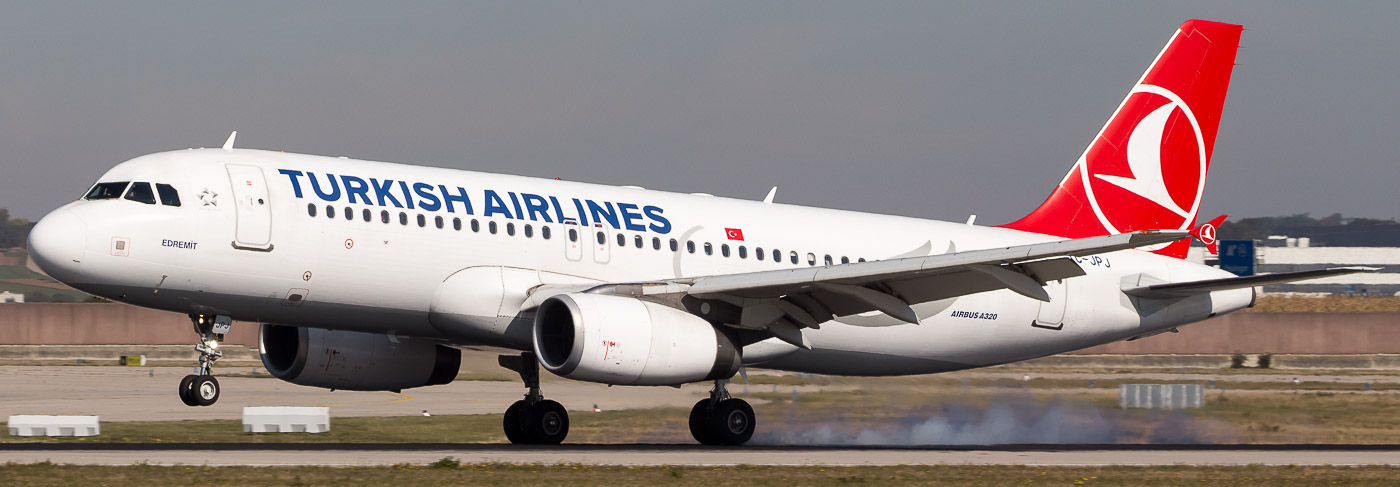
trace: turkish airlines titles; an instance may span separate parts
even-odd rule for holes
[[[544,196],[528,193],[505,192],[503,196],[495,190],[485,189],[476,200],[484,202],[482,217],[501,216],[510,219],[537,221],[552,223],[577,223],[587,227],[592,222],[609,224],[612,228],[638,232],[649,231],[667,235],[672,229],[672,224],[661,214],[665,211],[657,206],[607,202],[576,198],[567,198],[568,206],[555,196]],[[445,185],[371,178],[366,179],[354,176],[325,174],[323,179],[314,173],[280,168],[279,173],[288,176],[295,198],[305,198],[303,182],[308,181],[312,192],[322,201],[337,202],[344,198],[347,203],[420,210],[432,212],[444,210],[455,214],[459,209],[468,215],[475,215],[472,195],[459,185],[451,190]]]

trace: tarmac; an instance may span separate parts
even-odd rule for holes
[[[712,448],[695,445],[565,445],[550,447],[448,444],[411,445],[393,444],[328,445],[324,444],[0,444],[0,463],[49,461],[72,464],[125,465],[141,462],[157,465],[299,465],[358,466],[430,463],[449,456],[466,463],[514,463],[624,465],[934,465],[938,464],[1017,465],[1400,465],[1400,445],[1049,445],[978,447],[955,446],[907,447],[769,447]],[[192,369],[179,367],[63,366],[0,366],[0,416],[19,414],[96,414],[103,422],[240,419],[243,406],[329,406],[333,417],[366,416],[413,416],[427,410],[434,414],[497,414],[526,391],[518,381],[459,381],[446,385],[406,390],[402,393],[333,391],[295,385],[270,377],[222,376],[223,397],[212,407],[185,407],[175,395],[176,383]],[[544,383],[544,393],[572,410],[687,407],[706,394],[709,385],[698,384],[681,387],[617,387],[553,379]],[[1304,375],[1299,380],[1347,383],[1396,381],[1396,377]],[[1227,380],[1291,381],[1293,374],[1231,375],[1218,377]],[[1215,377],[1190,374],[1129,374],[1139,378],[1204,381]],[[972,372],[967,377],[1020,378],[1024,374]],[[1089,375],[1040,373],[1034,377],[1089,379]],[[224,374],[249,374],[253,368],[221,368]],[[817,386],[798,386],[799,391],[816,390]]]
[[[382,466],[402,464],[428,464],[449,456],[463,463],[554,464],[638,466],[664,465],[713,467],[743,465],[794,466],[997,465],[1064,466],[1160,466],[1185,465],[1220,466],[1265,465],[1400,466],[1400,449],[1395,445],[1278,445],[1266,447],[1219,445],[1174,447],[1147,445],[1072,446],[883,448],[763,447],[714,448],[689,445],[564,445],[549,447],[521,447],[509,445],[282,445],[165,445],[161,446],[109,445],[102,449],[92,449],[97,445],[50,445],[63,448],[40,449],[21,445],[7,445],[0,449],[0,462],[25,463],[48,461],[61,464],[120,465],[267,466]]]
[[[99,415],[102,422],[222,419],[241,419],[244,406],[330,406],[332,417],[373,416],[415,416],[426,410],[433,414],[479,414],[500,413],[527,392],[520,381],[455,381],[450,384],[405,390],[401,393],[384,392],[332,391],[288,383],[263,373],[261,377],[219,377],[221,396],[217,404],[207,407],[187,407],[175,395],[179,380],[193,368],[163,367],[79,366],[12,366],[0,368],[0,417],[22,414]],[[546,397],[560,402],[571,410],[591,410],[595,405],[602,410],[649,408],[672,406],[689,407],[707,394],[708,386],[696,384],[680,388],[660,387],[617,387],[574,381],[557,381],[542,384]],[[254,369],[223,367],[218,372],[228,374],[248,374]]]

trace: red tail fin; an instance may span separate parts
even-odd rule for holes
[[[1003,227],[1070,238],[1106,235],[1146,229],[1191,229],[1199,209],[1209,162],[1243,26],[1191,19],[1182,25],[1049,198],[1029,215]],[[1169,244],[1156,252],[1184,259],[1190,242],[1185,240]]]

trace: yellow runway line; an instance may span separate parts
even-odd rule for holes
[[[390,400],[378,401],[368,401],[319,405],[322,407],[349,406],[354,405],[379,404],[383,404],[406,401],[415,399],[414,397],[399,393],[395,393],[383,391],[364,391],[373,394],[379,394],[393,396],[398,396],[395,398]]]

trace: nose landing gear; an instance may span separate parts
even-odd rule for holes
[[[707,445],[741,445],[750,440],[754,433],[756,426],[755,416],[752,407],[744,400],[731,397],[726,388],[727,380],[717,380],[709,398],[699,400],[692,409],[689,418],[689,425],[692,435],[699,443]]]
[[[194,347],[199,354],[199,373],[186,376],[181,380],[178,389],[178,395],[182,402],[189,406],[209,406],[218,401],[221,388],[216,378],[212,375],[214,362],[223,355],[218,349],[219,343],[229,330],[232,321],[230,317],[221,315],[196,315],[190,315],[195,330],[201,341]]]
[[[502,355],[498,357],[498,362],[501,366],[517,372],[529,389],[524,398],[514,403],[506,410],[503,421],[503,429],[509,441],[514,444],[533,444],[544,445],[561,443],[567,435],[569,426],[568,414],[564,407],[556,401],[544,399],[539,384],[539,364],[532,352],[524,352],[519,355]]]

